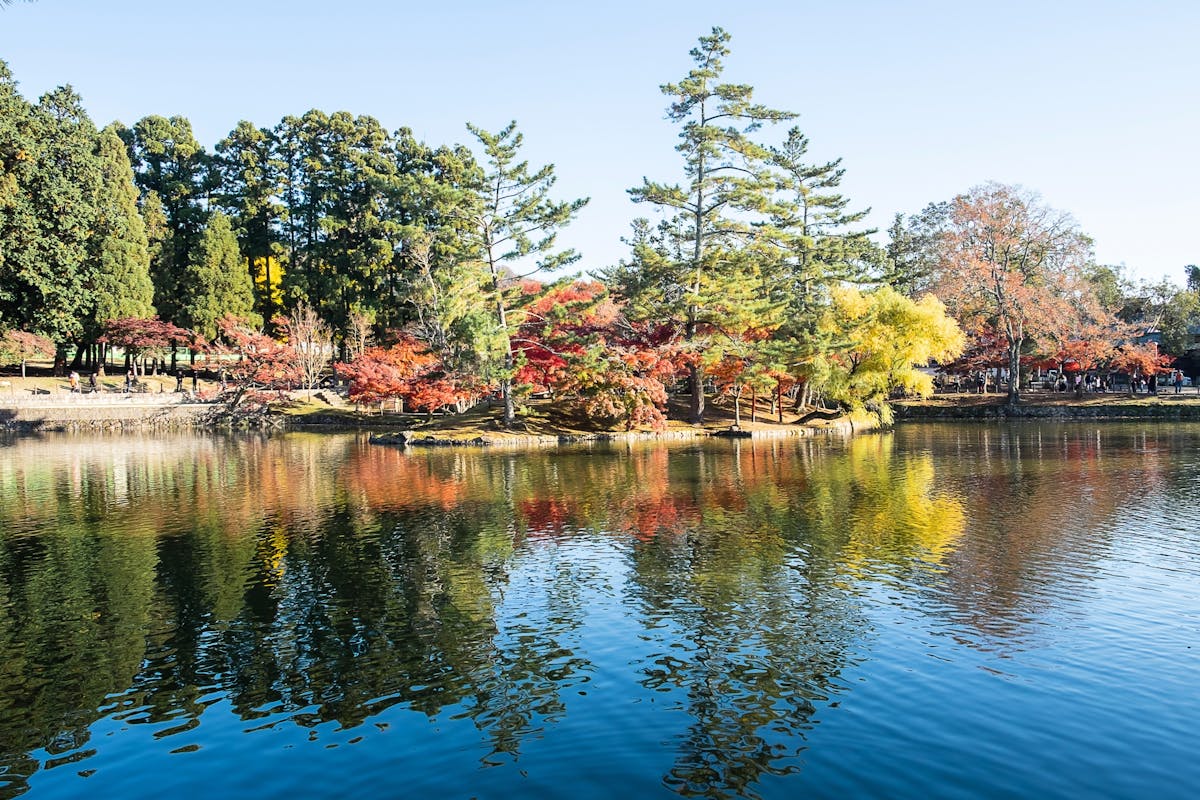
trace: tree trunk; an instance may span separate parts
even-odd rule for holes
[[[756,389],[752,384],[751,389],[751,423],[754,424],[757,420],[757,398]]]
[[[691,364],[688,368],[689,385],[691,393],[689,421],[693,424],[702,424],[705,410],[705,401],[703,389],[703,374],[699,366]]]
[[[1008,406],[1017,406],[1020,402],[1019,371],[1019,363],[1021,339],[1015,339],[1010,342],[1009,349],[1009,371]]]
[[[503,416],[502,423],[505,428],[511,428],[515,423],[515,404],[512,391],[512,383],[511,379],[507,373],[511,371],[513,363],[511,352],[505,355],[504,368],[506,373],[501,382],[501,390],[503,402]]]

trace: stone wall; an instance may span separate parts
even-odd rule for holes
[[[25,403],[18,405],[0,406],[0,427],[19,430],[119,430],[129,428],[182,428],[195,427],[205,424],[214,407],[208,404],[182,404],[176,401],[171,403],[107,403],[35,404]]]

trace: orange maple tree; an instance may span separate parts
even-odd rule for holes
[[[949,222],[939,241],[937,293],[966,328],[991,329],[1005,344],[1007,366],[1012,376],[1018,376],[1021,355],[1027,340],[1049,338],[1076,319],[1076,297],[1086,286],[1079,279],[1080,268],[1090,259],[1090,243],[1069,216],[1043,206],[1037,197],[1019,188],[992,183],[974,188],[953,200]],[[1019,403],[1019,381],[1009,381],[1009,403]]]

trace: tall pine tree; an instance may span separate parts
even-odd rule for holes
[[[504,405],[503,424],[508,428],[516,420],[512,380],[515,370],[512,337],[517,329],[512,316],[514,295],[520,278],[565,267],[577,261],[579,257],[572,249],[558,249],[556,242],[557,233],[589,202],[586,198],[567,201],[551,200],[550,193],[556,180],[553,164],[531,171],[528,162],[520,159],[523,138],[514,121],[497,133],[491,133],[473,125],[467,127],[483,147],[485,171],[479,188],[479,204],[474,213],[474,232],[479,253],[488,271],[495,326],[502,351],[498,376]]]
[[[704,364],[698,356],[720,338],[708,335],[732,313],[738,313],[736,297],[744,297],[757,278],[742,271],[756,261],[736,256],[736,251],[756,236],[750,219],[767,211],[774,182],[769,168],[770,152],[750,136],[764,124],[787,120],[795,115],[754,103],[752,86],[720,82],[731,36],[717,27],[690,52],[695,65],[681,82],[662,86],[662,92],[672,99],[666,116],[681,127],[677,151],[683,156],[685,183],[667,184],[648,181],[629,191],[635,202],[653,204],[673,216],[664,230],[671,240],[663,249],[668,257],[655,262],[658,273],[651,285],[662,301],[655,312],[660,320],[674,323],[694,355],[688,362],[692,423],[704,420]]]

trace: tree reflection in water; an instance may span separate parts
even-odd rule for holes
[[[0,794],[19,794],[31,773],[67,762],[82,770],[97,748],[88,731],[102,717],[144,726],[186,750],[202,714],[233,712],[248,732],[287,725],[307,727],[311,738],[385,719],[390,708],[474,724],[485,744],[477,757],[485,764],[511,763],[531,737],[550,737],[599,670],[588,631],[598,597],[620,612],[629,631],[621,646],[636,683],[667,719],[665,785],[684,795],[752,797],[764,776],[795,772],[818,715],[848,689],[843,674],[865,656],[874,635],[868,613],[876,587],[919,585],[944,597],[948,614],[996,633],[1024,611],[1003,601],[1003,581],[1025,581],[1054,540],[1044,529],[980,527],[985,503],[1014,504],[1036,470],[1054,471],[1067,457],[1060,451],[1013,454],[994,443],[969,442],[958,457],[911,434],[881,434],[840,442],[801,440],[670,447],[659,444],[520,453],[465,451],[416,452],[373,446],[354,436],[47,438],[10,440],[0,453],[0,769]],[[1077,512],[1091,524],[1128,501],[1128,491],[1114,485]],[[1039,504],[1064,485],[1065,471],[1032,489]],[[1020,539],[1020,548],[988,548],[988,530]],[[1154,467],[1143,459],[1136,487],[1152,479]],[[1001,474],[983,459],[1011,459]]]

